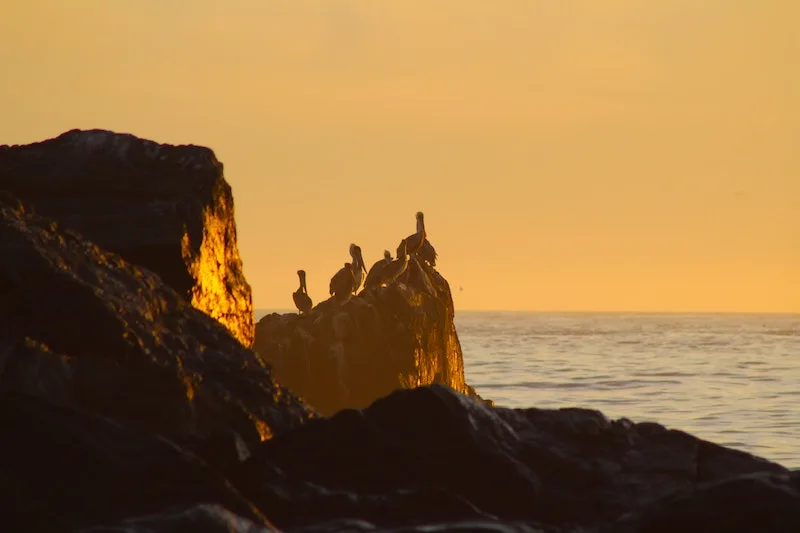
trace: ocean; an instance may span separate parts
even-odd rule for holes
[[[467,381],[484,397],[501,406],[524,408],[582,407],[600,410],[610,419],[626,417],[635,422],[653,421],[723,445],[747,451],[792,468],[800,468],[800,315],[559,313],[456,311],[455,321],[463,351]],[[259,318],[267,311],[256,311]]]
[[[600,410],[610,419],[626,417],[635,422],[653,421],[729,447],[744,450],[793,468],[800,468],[800,315],[662,314],[456,312],[456,326],[464,353],[466,380],[482,395],[503,406],[548,408],[585,407]]]

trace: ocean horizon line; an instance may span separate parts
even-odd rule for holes
[[[651,311],[629,310],[557,310],[515,309],[488,309],[460,308],[456,307],[455,312],[461,313],[531,314],[552,315],[556,314],[573,315],[680,315],[684,316],[693,315],[762,316],[800,316],[800,311],[672,311]],[[254,313],[296,313],[297,309],[287,308],[254,307]]]

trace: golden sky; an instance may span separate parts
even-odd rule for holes
[[[368,266],[414,230],[414,212],[424,210],[430,239],[440,254],[439,269],[450,281],[458,309],[690,311],[800,311],[800,39],[797,32],[800,3],[794,0],[607,0],[399,1],[289,0],[6,0],[0,22],[0,143],[32,143],[73,128],[105,128],[166,142],[203,144],[216,150],[235,193],[240,249],[257,308],[291,308],[297,268],[306,269],[314,303],[326,297],[330,277],[347,261],[350,242],[361,245]]]

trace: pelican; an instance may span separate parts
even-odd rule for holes
[[[300,284],[298,290],[293,293],[293,299],[297,308],[301,314],[307,314],[312,308],[312,301],[307,291],[306,280],[306,274],[304,270],[298,270],[297,273]]]
[[[384,257],[373,265],[369,271],[364,282],[364,289],[380,286],[384,268],[392,262],[391,254],[388,250],[384,250]]]
[[[424,215],[421,211],[416,213],[417,232],[407,237],[401,241],[401,247],[405,241],[406,251],[409,255],[416,253],[421,247],[426,237],[426,233],[424,223]],[[400,247],[398,247],[398,258],[400,255]]]
[[[352,293],[356,293],[360,287],[365,274],[367,274],[366,268],[364,264],[361,248],[355,244],[351,243],[349,250],[352,260],[352,269],[355,281]]]
[[[344,267],[337,272],[331,279],[329,288],[331,296],[347,297],[351,294],[355,285],[355,277],[351,263],[344,263]]]
[[[418,257],[424,261],[430,264],[430,266],[435,267],[436,265],[436,260],[438,256],[436,251],[427,238],[426,238],[417,253]]]
[[[406,242],[405,239],[401,244],[399,250],[398,258],[387,264],[383,268],[381,274],[381,283],[388,285],[395,281],[406,272],[409,261],[409,257],[407,253]]]

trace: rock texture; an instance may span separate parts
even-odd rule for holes
[[[246,346],[252,347],[254,331],[251,290],[242,273],[242,263],[238,252],[232,192],[223,175],[223,167],[210,149],[196,146],[172,146],[102,130],[72,130],[50,140],[23,146],[0,146],[0,190],[9,190],[41,214],[57,221],[63,226],[77,231],[103,248],[118,253],[129,262],[155,271],[165,282],[199,309],[221,322]]]
[[[225,477],[245,502],[249,502],[271,523],[263,526],[254,510],[235,517],[222,507],[239,504],[240,500],[226,503],[221,493],[206,497],[206,504],[188,505],[124,521],[125,531],[183,531],[178,525],[204,531],[251,531],[257,527],[272,527],[291,532],[377,532],[386,533],[477,532],[584,533],[749,532],[788,533],[796,531],[800,514],[800,475],[771,462],[650,423],[635,424],[625,419],[610,421],[599,412],[586,409],[537,410],[495,408],[437,385],[398,391],[363,410],[345,410],[328,419],[320,419],[251,448],[251,456],[224,469]],[[119,531],[108,525],[91,533]]]
[[[160,512],[171,507],[193,505],[199,502],[214,503],[265,527],[271,526],[267,518],[206,463],[153,433],[139,431],[78,409],[58,405],[32,396],[0,391],[0,424],[3,442],[0,458],[0,523],[4,532],[68,532],[80,528],[122,520],[126,517]]]
[[[409,275],[401,282],[385,287],[365,290],[343,303],[330,299],[319,304],[308,315],[288,314],[272,314],[264,317],[257,323],[255,351],[274,367],[276,379],[296,392],[323,414],[331,414],[343,408],[361,408],[400,387],[408,388],[435,383],[445,384],[464,394],[475,395],[474,390],[465,382],[462,352],[455,326],[453,302],[448,282],[432,267],[422,262],[413,261],[409,267]]]
[[[800,525],[800,488],[797,477],[781,466],[742,452],[729,449],[653,423],[635,424],[625,419],[610,421],[599,412],[586,409],[541,410],[494,408],[437,385],[418,389],[397,391],[362,411],[345,410],[330,418],[313,421],[294,431],[259,445],[250,459],[234,468],[230,478],[254,501],[266,501],[269,497],[258,491],[259,479],[269,479],[263,472],[279,467],[289,478],[305,480],[333,491],[377,495],[403,490],[418,494],[439,490],[440,501],[461,502],[471,523],[490,520],[509,528],[521,525],[545,531],[596,531],[650,533],[673,531],[764,531],[789,533]],[[390,512],[373,515],[346,513],[339,517],[364,518],[380,528],[396,528],[401,520]],[[405,526],[417,521],[440,522],[444,517],[429,516],[430,503],[418,505],[418,514],[405,516]],[[283,516],[274,515],[276,526],[290,527]]]
[[[221,324],[193,307],[151,272],[127,263],[121,256],[103,250],[71,230],[60,230],[57,223],[26,211],[23,205],[5,193],[0,198],[0,389],[13,390],[49,398],[64,404],[79,405],[101,414],[125,420],[136,426],[184,441],[193,438],[236,434],[247,442],[268,438],[273,432],[298,425],[312,413],[294,395],[276,384],[269,370],[252,351],[243,347]]]

